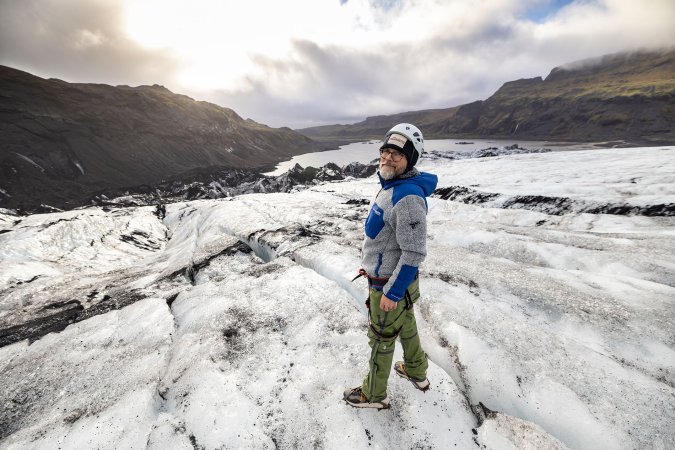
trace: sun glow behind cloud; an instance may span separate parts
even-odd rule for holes
[[[442,71],[455,56],[459,45],[471,46],[471,36],[475,35],[475,44],[481,44],[486,35],[513,28],[516,13],[526,10],[529,4],[544,4],[548,0],[481,0],[478,9],[475,2],[430,0],[400,1],[365,0],[292,0],[281,2],[262,0],[235,1],[231,0],[198,0],[188,3],[181,0],[129,0],[125,8],[125,28],[128,36],[144,48],[169,54],[178,62],[178,69],[171,75],[174,87],[195,92],[220,91],[234,93],[252,92],[263,80],[266,91],[278,98],[293,99],[302,91],[307,92],[307,83],[322,84],[327,77],[315,72],[317,60],[310,60],[302,51],[309,47],[298,43],[311,43],[317,56],[323,51],[334,54],[347,50],[350,54],[361,54],[362,61],[391,58],[400,62],[382,67],[373,64],[372,71],[400,69],[400,73],[415,71],[417,75],[407,76],[405,83],[419,83],[426,71]],[[440,43],[448,47],[448,52],[440,53],[429,46]],[[378,105],[387,104],[388,99],[378,99]],[[433,76],[428,82],[437,83]],[[354,70],[366,71],[363,66]]]
[[[231,91],[250,89],[250,78],[268,77],[260,61],[293,60],[293,42],[308,41],[320,46],[333,46],[374,49],[382,45],[392,45],[400,42],[406,45],[429,38],[437,29],[447,23],[448,16],[438,15],[433,18],[426,16],[424,4],[394,3],[386,8],[365,0],[353,0],[343,4],[337,1],[295,0],[284,2],[271,2],[262,0],[236,1],[201,0],[188,3],[180,0],[138,0],[128,3],[125,13],[125,30],[131,39],[146,49],[168,52],[182,64],[174,80],[181,85],[199,90],[220,89]],[[457,14],[461,14],[463,8],[453,7]]]
[[[126,12],[126,28],[130,37],[144,47],[169,52],[182,63],[175,80],[182,85],[197,89],[218,89],[237,90],[247,88],[247,77],[265,75],[260,73],[256,63],[256,58],[286,58],[291,50],[290,43],[294,37],[311,35],[314,30],[306,28],[307,23],[294,16],[292,8],[285,6],[287,2],[268,2],[252,1],[244,2],[204,0],[189,3],[177,0],[141,0],[130,4]],[[320,10],[315,13],[325,13]]]
[[[208,2],[200,1],[189,5],[185,2],[174,0],[144,0],[131,3],[126,11],[126,30],[130,38],[145,48],[170,53],[180,64],[178,72],[174,74],[175,80],[181,85],[208,89],[221,88],[225,85],[231,86],[241,82],[242,74],[249,73],[253,68],[247,52],[259,50],[262,39],[256,39],[257,30],[241,18],[239,13],[233,10],[224,2]],[[284,41],[270,39],[263,43],[265,52],[280,52]]]

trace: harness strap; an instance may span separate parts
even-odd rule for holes
[[[371,321],[370,328],[371,330],[375,335],[378,341],[387,341],[395,339],[399,335],[402,330],[403,327],[399,328],[396,332],[396,333],[391,335],[387,335],[382,333],[379,333],[372,324],[372,322]]]
[[[416,331],[413,335],[406,337],[401,336],[401,341],[407,341],[414,338],[414,337],[418,336],[418,333]]]
[[[405,309],[407,310],[412,309],[414,304],[410,295],[409,291],[406,288],[405,297]]]

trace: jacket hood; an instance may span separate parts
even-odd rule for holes
[[[427,197],[433,193],[438,183],[438,177],[433,174],[425,172],[419,172],[415,167],[413,169],[392,180],[384,180],[378,172],[380,183],[385,190],[403,184],[414,184],[422,188],[424,193]]]

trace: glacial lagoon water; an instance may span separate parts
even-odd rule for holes
[[[330,162],[334,163],[341,167],[352,162],[369,163],[378,157],[378,149],[381,143],[378,139],[365,142],[360,142],[344,145],[335,150],[303,154],[294,157],[290,160],[279,163],[274,170],[264,174],[270,176],[281,175],[297,164],[303,167],[321,167]],[[572,143],[545,141],[500,140],[478,139],[465,140],[459,139],[442,139],[438,140],[425,140],[425,150],[446,153],[469,153],[473,151],[493,147],[500,148],[515,144],[522,148],[532,149],[547,148],[558,151],[569,150],[585,150],[598,147],[592,143]]]

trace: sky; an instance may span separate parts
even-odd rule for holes
[[[617,52],[675,47],[675,1],[671,0],[351,0],[188,0],[0,0],[0,63],[46,78],[131,86],[160,84],[173,91],[233,109],[241,116],[275,127],[301,128],[315,125],[358,122],[369,116],[435,108],[445,108],[487,98],[506,81],[547,75],[554,66]]]

